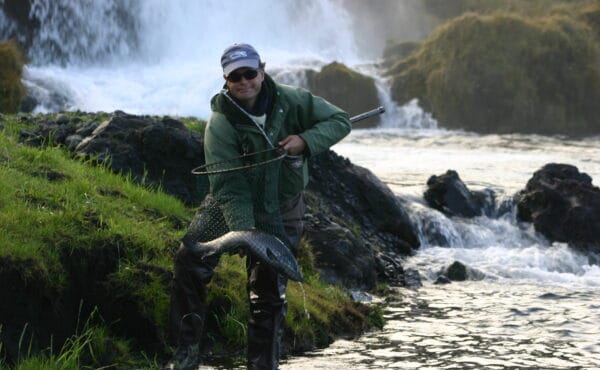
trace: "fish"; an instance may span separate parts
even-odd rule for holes
[[[191,249],[193,253],[197,253],[204,258],[211,256],[220,256],[224,254],[234,254],[240,252],[240,250],[245,249],[254,255],[262,262],[274,268],[277,272],[291,280],[301,282],[303,281],[303,276],[293,254],[287,246],[277,237],[261,231],[252,229],[250,230],[230,231],[215,239],[204,242],[197,242],[187,245]]]

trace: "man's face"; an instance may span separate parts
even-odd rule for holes
[[[260,92],[263,80],[264,80],[264,72],[261,68],[256,70],[251,68],[243,67],[230,73],[226,80],[226,84],[231,94],[243,104],[247,108],[251,108],[253,107]]]

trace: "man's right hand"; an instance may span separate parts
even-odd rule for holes
[[[298,135],[289,135],[278,143],[284,151],[291,155],[297,155],[303,153],[306,147],[305,141]]]

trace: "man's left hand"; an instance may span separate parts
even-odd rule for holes
[[[289,135],[278,143],[288,154],[293,155],[301,154],[306,148],[306,144],[304,140],[298,135]]]

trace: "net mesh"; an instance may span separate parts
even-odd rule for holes
[[[268,150],[230,160],[198,167],[194,172],[201,176],[208,176],[211,182],[223,184],[236,184],[249,192],[252,202],[252,214],[245,214],[236,209],[231,210],[242,217],[254,219],[254,227],[258,230],[277,237],[291,249],[294,247],[286,234],[285,226],[281,211],[279,195],[279,183],[281,167],[286,161],[281,153],[274,150]],[[208,242],[215,239],[230,231],[223,213],[222,207],[232,195],[217,187],[204,198],[183,239],[184,243]],[[249,220],[243,220],[245,224]]]

